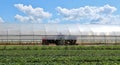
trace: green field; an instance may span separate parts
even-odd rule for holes
[[[17,46],[17,45],[12,46],[8,45],[10,46],[0,46],[0,65],[120,65],[120,46],[31,46],[33,45],[29,46]]]

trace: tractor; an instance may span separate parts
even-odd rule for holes
[[[76,45],[76,37],[74,36],[69,36],[65,35],[67,36],[61,34],[60,35],[54,36],[51,38],[46,37],[42,39],[42,45],[48,45],[52,43],[56,44],[57,45]],[[66,37],[68,38],[65,38]]]

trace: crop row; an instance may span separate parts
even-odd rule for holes
[[[68,62],[70,63],[66,62],[63,61],[62,63],[60,62],[48,62],[34,63],[19,63],[21,62],[15,63],[0,63],[0,65],[120,65],[120,62]]]
[[[120,46],[0,46],[0,65],[120,65],[120,51],[118,50],[120,47]]]
[[[20,56],[16,57],[12,57],[6,56],[7,57],[4,56],[2,57],[0,57],[1,60],[0,61],[1,62],[7,63],[12,62],[26,62],[24,63],[28,62],[26,63],[33,62],[31,63],[40,62],[61,62],[66,61],[70,62],[71,61],[84,62],[98,62],[111,61],[119,61],[120,63],[120,56],[108,56],[110,57],[102,56],[104,57],[100,56],[94,56],[96,57],[89,56],[91,57],[85,56],[82,57],[78,56],[38,56],[40,57],[36,56],[28,56],[24,57]]]
[[[26,46],[22,45],[7,45],[9,46],[5,45],[1,45],[0,48],[0,50],[120,50],[120,46],[118,45],[119,46],[114,45],[116,46],[112,45],[114,46],[108,46],[110,45],[106,46],[46,46],[34,45],[30,45]]]
[[[31,56],[29,55],[38,56],[120,56],[120,51],[118,50],[3,50],[5,51],[0,51],[0,56],[27,56],[25,55]]]
[[[61,57],[63,56],[57,57],[35,57],[31,56],[29,57],[9,57],[1,58],[0,62],[3,63],[7,63],[5,64],[12,63],[20,63],[18,64],[24,63],[22,64],[28,63],[32,63],[30,64],[37,63],[45,63],[52,64],[57,63],[61,64],[59,63],[64,64],[72,65],[75,64],[76,65],[77,62],[77,64],[80,63],[78,64],[85,63],[101,63],[99,64],[104,63],[108,64],[108,62],[112,62],[113,65],[113,63],[116,64],[120,64],[120,60],[118,56],[118,58],[114,57],[75,57],[77,56],[73,57],[75,56],[71,57]]]

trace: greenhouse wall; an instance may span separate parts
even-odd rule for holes
[[[64,39],[76,39],[78,44],[86,44],[84,43],[89,44],[96,43],[101,44],[99,43],[103,44],[101,43],[109,44],[113,44],[114,42],[114,44],[118,43],[119,45],[120,41],[120,26],[118,25],[89,25],[85,24],[87,25],[75,24],[11,24],[3,23],[5,24],[0,24],[0,42],[37,42],[41,43],[43,38],[52,39],[57,39],[55,38],[61,36],[59,35],[64,35]]]

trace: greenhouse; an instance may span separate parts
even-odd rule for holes
[[[56,39],[61,36],[64,36],[64,39],[67,40],[74,40],[72,39],[76,40],[76,43],[81,44],[85,43],[88,44],[96,43],[100,44],[104,43],[107,44],[105,43],[112,44],[119,44],[120,42],[120,26],[118,25],[100,25],[94,24],[90,25],[86,24],[82,25],[84,24],[11,24],[3,23],[5,24],[0,24],[0,42],[37,42],[41,43],[42,41],[42,39]]]

